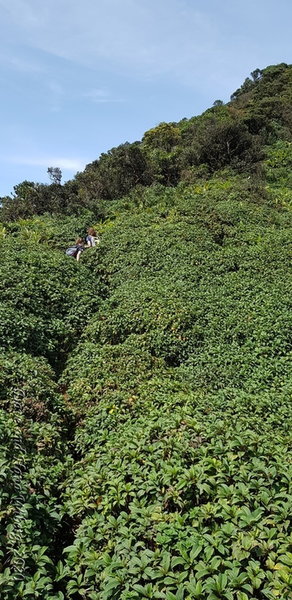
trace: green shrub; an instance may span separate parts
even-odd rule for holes
[[[228,105],[218,104],[198,117],[175,124],[162,124],[145,134],[142,144],[126,144],[107,153],[52,196],[52,207],[62,201],[67,218],[35,217],[1,225],[0,310],[0,599],[83,600],[122,600],[154,598],[165,600],[289,600],[291,596],[291,378],[291,226],[289,164],[291,67],[280,65],[252,73]],[[79,263],[63,255],[66,247],[93,222],[97,214],[103,221],[96,223],[102,243],[83,253]],[[34,201],[33,184],[18,186],[20,209],[26,211]],[[265,164],[259,166],[256,146],[265,147]],[[85,206],[95,212],[83,212]]]
[[[39,245],[17,238],[10,238],[1,244],[0,291],[1,295],[0,312],[0,347],[7,348],[22,349],[32,354],[46,356],[54,366],[61,364],[67,353],[77,341],[88,319],[89,314],[97,307],[98,301],[94,282],[87,270],[73,260],[52,250],[46,245]]]

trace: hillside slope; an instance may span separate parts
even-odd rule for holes
[[[181,175],[175,183],[155,181],[153,185],[140,184],[112,197],[95,197],[84,182],[99,166],[95,165],[76,177],[77,198],[91,198],[84,213],[59,217],[57,212],[3,223],[1,231],[0,318],[1,553],[0,589],[3,600],[40,598],[46,600],[122,600],[154,598],[169,600],[220,600],[289,599],[291,595],[291,420],[291,166],[292,158],[288,104],[292,68],[279,65],[246,81],[227,108],[219,105],[187,125],[186,130],[230,110],[254,111],[253,97],[278,99],[282,108],[263,115],[267,136],[259,157],[245,152],[227,164],[208,165],[205,160],[181,170],[181,151],[171,159]],[[95,220],[102,244],[83,253],[80,264],[64,255],[64,246]],[[145,134],[144,144],[152,143],[157,132]],[[257,130],[253,142],[257,144],[264,131]],[[222,129],[216,133],[218,141],[224,139]],[[185,149],[194,152],[190,138]]]

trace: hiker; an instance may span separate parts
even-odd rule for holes
[[[84,242],[82,238],[80,237],[78,238],[77,238],[74,246],[68,248],[65,253],[66,253],[67,256],[71,256],[75,258],[76,258],[77,261],[79,261],[81,254],[84,250]]]
[[[96,232],[94,228],[90,227],[87,230],[87,234],[85,238],[85,247],[87,248],[96,246],[100,241],[99,237]]]

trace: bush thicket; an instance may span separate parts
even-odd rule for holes
[[[292,587],[291,520],[291,338],[291,117],[288,100],[291,89],[291,67],[283,64],[254,71],[226,106],[218,102],[200,117],[158,126],[145,133],[141,142],[116,148],[87,167],[73,182],[42,187],[27,181],[16,189],[16,198],[3,201],[0,231],[0,447],[0,516],[0,599],[83,600],[163,599],[168,600],[290,600]],[[102,243],[84,252],[79,263],[64,255],[64,249],[90,225],[96,225]],[[44,211],[42,194],[51,199]]]

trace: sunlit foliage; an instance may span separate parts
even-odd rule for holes
[[[63,190],[67,209],[50,207],[51,214],[17,212],[16,220],[8,221],[10,202],[30,201],[38,185],[27,181],[16,188],[17,199],[4,202],[0,230],[0,420],[1,538],[0,595],[2,600],[135,600],[291,600],[291,517],[291,331],[291,141],[287,98],[292,67],[281,65],[253,72],[228,105],[217,103],[203,115],[177,124],[163,123],[146,133],[141,143],[121,145],[88,167],[67,187],[54,183],[45,190]],[[90,225],[95,226],[102,242],[95,248],[85,250],[79,263],[63,254],[66,247]],[[280,98],[279,113],[267,100],[268,95]],[[264,118],[257,112],[255,97],[267,108]]]

